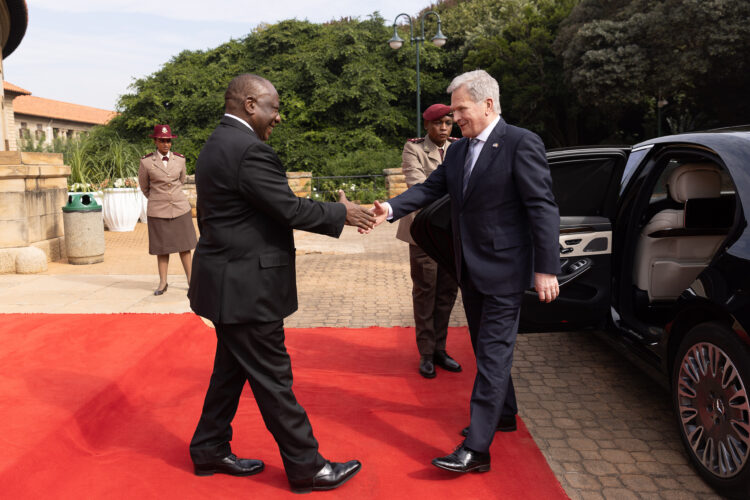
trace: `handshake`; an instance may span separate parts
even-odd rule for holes
[[[361,234],[367,234],[380,224],[385,221],[388,214],[387,208],[382,205],[377,201],[374,202],[374,208],[366,209],[352,202],[347,199],[343,190],[338,190],[339,202],[344,204],[347,211],[345,225],[356,226]]]

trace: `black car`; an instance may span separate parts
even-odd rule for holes
[[[629,147],[593,147],[552,150],[547,154],[561,216],[560,234],[561,290],[557,301],[541,304],[532,290],[527,292],[521,314],[521,331],[536,332],[596,328],[628,357],[670,389],[680,433],[688,455],[700,474],[721,493],[746,498],[750,495],[750,279],[750,232],[747,215],[750,208],[750,132],[737,129],[660,137]],[[416,242],[449,270],[453,265],[447,197],[422,211],[411,227]]]

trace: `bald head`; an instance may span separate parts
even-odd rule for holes
[[[247,122],[258,137],[264,141],[268,140],[274,127],[281,122],[281,116],[279,112],[279,96],[274,86],[267,79],[251,74],[241,74],[233,79],[229,84],[225,94],[225,112]]]
[[[225,93],[225,112],[241,116],[244,107],[245,101],[249,96],[257,100],[261,95],[268,94],[272,94],[276,92],[270,81],[257,75],[246,73],[237,76],[231,80]]]

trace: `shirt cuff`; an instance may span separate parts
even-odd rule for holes
[[[391,206],[388,202],[383,202],[381,205],[387,208],[388,214],[386,218],[387,221],[389,221],[393,219],[393,210]]]

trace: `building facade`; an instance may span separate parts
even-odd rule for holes
[[[107,124],[117,114],[112,111],[33,96],[31,92],[6,81],[3,82],[4,94],[5,119],[9,130],[8,144],[9,150],[21,150],[25,140],[32,139],[34,144],[42,144],[51,145],[55,138],[66,139],[78,138],[87,133],[93,126]]]

